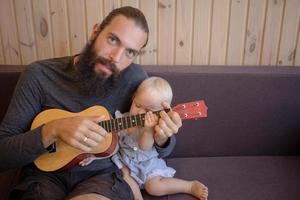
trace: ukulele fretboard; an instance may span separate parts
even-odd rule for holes
[[[141,114],[123,117],[107,120],[99,122],[99,125],[104,128],[107,132],[114,132],[129,128],[137,126],[144,126],[145,118],[145,113]],[[159,118],[159,115],[160,111],[156,111],[152,113],[156,114]],[[165,109],[166,112],[170,111],[170,109]]]

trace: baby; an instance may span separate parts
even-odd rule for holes
[[[113,162],[122,170],[124,178],[130,186],[135,196],[135,199],[143,199],[140,189],[145,189],[150,195],[159,196],[178,193],[186,193],[192,195],[197,198],[202,200],[206,200],[208,195],[208,188],[197,180],[190,181],[176,178],[174,178],[175,170],[172,168],[167,166],[165,161],[159,157],[154,144],[154,128],[158,121],[158,116],[152,112],[163,110],[162,102],[167,102],[170,106],[173,94],[171,88],[166,80],[158,77],[150,77],[142,82],[135,93],[129,113],[126,114],[116,113],[116,117],[123,117],[127,115],[135,115],[145,113],[145,118],[144,127],[134,127],[119,132],[119,144],[120,148],[117,154],[112,157]]]

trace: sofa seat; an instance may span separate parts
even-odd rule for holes
[[[179,178],[183,177],[190,180],[196,179],[206,184],[209,189],[209,199],[218,200],[241,200],[245,199],[262,200],[267,200],[280,199],[284,200],[299,199],[300,193],[300,186],[299,182],[300,174],[300,156],[239,156],[229,157],[203,157],[179,158],[167,159],[168,165],[177,169],[176,176]],[[185,195],[178,194],[156,199],[188,200],[196,199]]]

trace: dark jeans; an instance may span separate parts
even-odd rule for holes
[[[16,200],[17,199],[38,199],[36,200],[45,199],[57,200],[68,199],[80,195],[90,193],[96,193],[104,196],[113,200],[135,199],[129,186],[122,177],[122,173],[114,164],[104,169],[100,170],[84,171],[85,170],[75,171],[70,171],[52,172],[50,173],[41,171],[32,165],[32,166],[25,168],[23,172],[23,177],[20,183],[16,187],[11,194],[10,199]]]

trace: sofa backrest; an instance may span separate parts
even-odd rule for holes
[[[199,66],[145,66],[146,71],[151,75],[160,76],[169,81],[173,89],[174,95],[173,105],[180,103],[197,100],[205,100],[208,110],[208,117],[204,119],[192,120],[183,121],[183,126],[180,130],[177,136],[177,145],[170,157],[219,156],[262,155],[300,155],[300,68],[296,67],[225,67],[211,66],[207,67]],[[0,105],[0,121],[2,120],[8,105],[16,83],[24,66],[0,66],[0,84],[1,88],[0,93],[1,98]]]
[[[177,146],[171,156],[175,157],[196,156],[228,156],[251,155],[300,155],[300,67],[277,67],[261,66],[257,67],[235,66],[211,66],[207,67],[201,66],[145,66],[146,69],[150,75],[161,76],[167,79],[173,88],[174,96],[173,106],[179,103],[203,99],[208,107],[208,118],[189,121],[183,121],[183,126],[177,136]]]
[[[0,99],[0,122],[1,122],[4,116],[8,106],[14,90],[16,84],[21,73],[24,69],[24,66],[16,65],[0,65]]]

